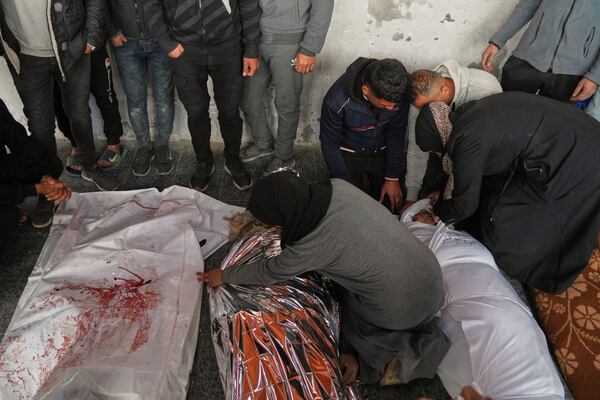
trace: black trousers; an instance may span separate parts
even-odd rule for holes
[[[341,151],[346,167],[350,172],[352,176],[353,184],[374,198],[378,200],[380,196],[381,187],[385,181],[385,169],[386,163],[385,152],[374,154],[357,154],[345,151]]]
[[[239,109],[242,93],[243,80],[242,73],[242,58],[241,47],[236,46],[221,50],[217,52],[188,45],[182,55],[176,59],[171,59],[174,72],[174,80],[179,97],[188,114],[188,125],[198,162],[213,163],[213,158],[210,146],[211,128],[211,122],[209,114],[210,97],[207,86],[208,77],[212,79],[213,84],[214,98],[218,111],[219,124],[225,147],[224,154],[226,161],[239,160],[242,132],[242,122]]]
[[[58,64],[54,57],[36,57],[20,54],[21,69],[19,74],[8,64],[16,87],[24,106],[24,112],[28,120],[28,128],[39,144],[50,155],[56,155],[57,151],[55,136],[56,121],[53,102],[55,81],[58,80],[66,113],[70,121],[70,126],[77,146],[80,150],[83,166],[90,169],[96,162],[95,149],[89,105],[90,81],[90,55],[83,55],[73,67],[66,81],[62,80]]]
[[[39,183],[41,179],[44,175],[49,175],[58,180],[62,172],[63,165],[60,159],[56,155],[52,155],[42,163],[38,165],[23,166],[17,163],[11,155],[9,155],[2,163],[0,174],[0,184],[7,185],[17,183],[26,185]],[[7,204],[6,199],[0,199],[0,236],[8,235],[17,229],[19,222],[19,212],[16,206]]]
[[[120,139],[123,135],[123,131],[118,102],[114,88],[112,73],[111,62],[105,47],[92,52],[91,59],[91,69],[90,92],[94,97],[102,116],[104,127],[104,131],[108,145],[115,145],[120,143]],[[71,147],[77,147],[76,142],[71,129],[71,124],[63,106],[62,96],[59,81],[55,81],[54,90],[54,106],[58,128],[71,143]]]
[[[566,102],[568,101],[580,80],[583,76],[559,74],[555,74],[550,71],[544,72],[538,70],[527,62],[512,55],[504,65],[502,74],[501,85],[504,91],[521,91],[529,93],[538,93],[543,96]]]

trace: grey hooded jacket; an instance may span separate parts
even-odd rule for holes
[[[527,23],[531,22],[519,43],[513,55],[526,61],[540,71],[550,71],[557,74],[582,75],[595,82],[600,84],[600,0],[520,0],[515,9],[503,26],[491,37],[490,42],[501,47]]]
[[[262,13],[260,20],[261,44],[299,44],[300,50],[303,54],[313,56],[321,51],[328,31],[333,11],[334,0],[258,0]]]

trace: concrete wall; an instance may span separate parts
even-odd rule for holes
[[[297,142],[305,144],[318,142],[320,105],[325,92],[350,63],[360,56],[381,58],[394,57],[402,61],[409,71],[420,68],[432,67],[444,60],[452,58],[465,65],[478,65],[481,54],[490,36],[504,21],[516,4],[518,0],[336,0],[333,19],[324,50],[318,57],[316,70],[306,78],[302,101],[301,116]],[[10,105],[19,120],[25,123],[21,103],[5,64],[0,61],[0,97]],[[176,101],[176,117],[173,140],[189,140],[185,112],[181,103]],[[126,106],[119,82],[116,82],[127,137],[134,138],[127,119]],[[95,133],[102,137],[102,122],[93,100],[91,100]],[[213,118],[213,140],[221,140],[216,122],[216,109],[213,103],[210,111]],[[516,43],[514,38],[507,47],[513,49]],[[498,62],[505,58],[507,52],[503,52]],[[274,113],[271,106],[271,118]]]

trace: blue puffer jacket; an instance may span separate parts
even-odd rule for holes
[[[375,154],[385,149],[386,155],[386,179],[399,179],[404,152],[404,143],[409,107],[409,103],[402,103],[395,110],[378,109],[374,107],[358,93],[363,72],[366,66],[375,61],[375,59],[359,58],[349,66],[347,70],[333,85],[325,96],[322,107],[320,125],[320,139],[323,155],[331,175],[352,182],[351,175],[346,166],[342,157],[341,148],[347,149],[359,154]]]

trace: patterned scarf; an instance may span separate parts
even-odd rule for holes
[[[429,104],[430,109],[434,119],[436,127],[445,148],[452,132],[452,124],[449,118],[450,108],[445,102],[435,102]],[[454,187],[453,164],[446,151],[442,159],[443,170],[448,175],[448,179],[443,196],[444,199],[451,199]]]

